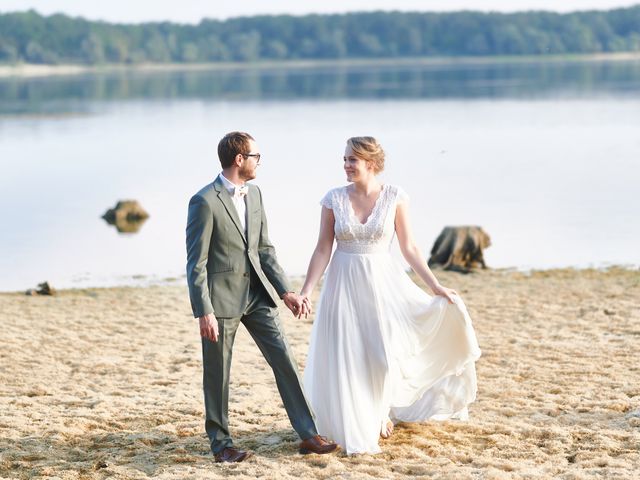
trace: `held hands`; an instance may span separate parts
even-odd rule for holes
[[[458,293],[454,290],[443,286],[438,284],[431,289],[435,295],[445,297],[449,303],[453,304],[454,300],[453,295],[458,296]]]
[[[311,303],[308,297],[296,294],[293,292],[288,292],[284,294],[282,298],[285,304],[297,318],[301,318],[303,314],[307,318],[309,313],[311,313]]]
[[[297,318],[301,318],[303,314],[307,318],[308,314],[311,313],[311,301],[305,296],[298,295],[292,292],[287,292],[282,298],[287,307],[288,307]],[[199,317],[200,333],[201,336],[213,342],[217,342],[219,335],[219,331],[218,322],[214,314],[212,313]]]
[[[303,306],[305,318],[309,317],[307,316],[312,313],[312,306],[311,302],[307,296],[301,294],[300,296],[303,300]],[[299,319],[302,315],[302,312],[298,317]]]
[[[204,316],[199,317],[200,331],[201,336],[213,342],[217,342],[219,335],[218,322],[214,314],[211,313]]]

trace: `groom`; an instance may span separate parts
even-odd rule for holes
[[[216,462],[242,462],[253,453],[234,448],[229,431],[228,416],[229,376],[234,338],[239,324],[243,323],[273,370],[279,392],[292,425],[302,440],[300,453],[329,453],[338,447],[318,435],[313,416],[302,389],[295,360],[283,333],[278,316],[277,303],[278,296],[297,317],[306,312],[309,306],[293,292],[276,258],[275,250],[268,237],[267,224],[260,188],[244,182],[254,179],[261,156],[253,137],[243,132],[230,132],[218,143],[218,155],[223,169],[214,182],[206,186],[190,199],[186,232],[187,258],[187,278],[193,315],[199,319],[203,354],[203,378],[206,416],[205,427]]]

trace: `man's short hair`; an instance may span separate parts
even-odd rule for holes
[[[223,169],[229,167],[233,164],[235,157],[239,154],[250,154],[250,146],[249,141],[254,139],[251,135],[245,132],[234,131],[226,134],[220,141],[218,145],[218,156]]]

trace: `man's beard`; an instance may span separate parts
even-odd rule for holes
[[[252,168],[247,166],[243,166],[239,169],[238,173],[241,179],[245,181],[248,181],[253,179],[256,178],[256,167]]]

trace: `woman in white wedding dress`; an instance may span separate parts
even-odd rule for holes
[[[466,418],[468,404],[474,401],[477,388],[474,362],[479,358],[480,352],[470,318],[463,302],[456,292],[439,284],[413,240],[408,220],[408,197],[399,187],[380,183],[376,176],[384,167],[384,151],[373,137],[355,137],[348,140],[344,158],[344,168],[350,185],[331,190],[323,197],[319,239],[311,260],[301,294],[307,299],[327,268],[313,328],[304,379],[305,390],[315,414],[319,432],[337,442],[348,454],[380,452],[379,437],[388,438],[397,421],[422,421],[431,419]],[[430,296],[417,286],[391,256],[389,251],[395,232],[404,258],[435,295]],[[331,258],[334,237],[337,242],[336,251]]]

